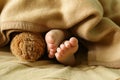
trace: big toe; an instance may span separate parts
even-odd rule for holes
[[[70,42],[73,47],[77,45],[78,45],[78,39],[74,37],[72,37],[71,39],[70,37]]]

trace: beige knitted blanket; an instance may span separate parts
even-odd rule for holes
[[[109,67],[120,67],[119,60],[120,62],[120,27],[119,29],[120,23],[120,0],[0,0],[0,45],[1,47],[5,45],[9,42],[9,38],[11,33],[17,31],[24,31],[41,32],[46,32],[51,29],[68,29],[72,28],[73,32],[73,34],[77,34],[79,37],[83,39],[83,43],[88,49],[88,57],[89,65],[105,65]]]

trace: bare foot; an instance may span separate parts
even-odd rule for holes
[[[56,50],[57,48],[61,43],[64,39],[65,37],[64,32],[61,30],[52,30],[48,32],[45,37],[45,40],[47,44],[47,47],[49,55],[48,54],[49,58],[54,58],[55,56]]]
[[[70,38],[70,40],[66,41],[62,44],[61,44],[59,48],[57,48],[57,52],[55,54],[57,60],[61,63],[65,65],[67,65],[74,66],[75,64],[75,58],[74,54],[77,52],[78,48],[78,41],[75,37],[71,37],[73,38]]]

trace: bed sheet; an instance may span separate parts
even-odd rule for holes
[[[9,49],[10,48],[6,47],[2,49],[0,49],[0,80],[119,80],[120,76],[120,69],[116,69],[108,68],[101,66],[93,66],[83,65],[79,65],[75,67],[65,66],[61,64],[59,64],[53,61],[49,60],[40,60],[36,62],[32,63],[24,62],[19,61],[16,57],[11,54]]]

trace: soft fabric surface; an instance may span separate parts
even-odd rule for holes
[[[104,67],[101,65],[114,68],[120,68],[120,14],[120,0],[50,0],[16,0],[0,0],[0,47],[3,47],[0,51],[0,80],[54,80],[114,80],[119,79],[120,74],[120,70],[118,69],[113,69]],[[10,40],[10,35],[12,32],[27,31],[37,32],[41,33],[42,32],[46,32],[51,29],[54,29],[52,28],[65,29],[70,29],[73,33],[74,34],[80,38],[80,43],[86,47],[88,51],[88,56],[87,60],[89,65],[100,65],[102,66],[95,66],[79,65],[75,67],[64,66],[55,62],[47,60],[41,60],[34,63],[27,63],[18,61],[12,54],[11,56],[9,49],[7,51],[3,46],[5,46]]]
[[[7,44],[10,40],[10,33],[20,31],[28,31],[37,32],[41,33],[46,32],[51,29],[70,29],[71,32],[75,35],[82,39],[79,45],[85,45],[85,46],[88,50],[88,64],[91,65],[103,65],[109,67],[120,68],[120,52],[119,54],[120,46],[120,0],[69,0],[51,0],[53,1],[45,0],[28,0],[30,1],[24,0],[0,0],[0,46],[3,46]]]
[[[8,48],[3,48],[5,49],[0,49],[0,80],[118,80],[120,77],[120,69],[114,69],[108,68],[101,66],[91,66],[83,65],[79,65],[75,67],[65,66],[54,62],[49,60],[41,60],[33,63],[29,63],[21,62],[18,60],[10,53]]]

